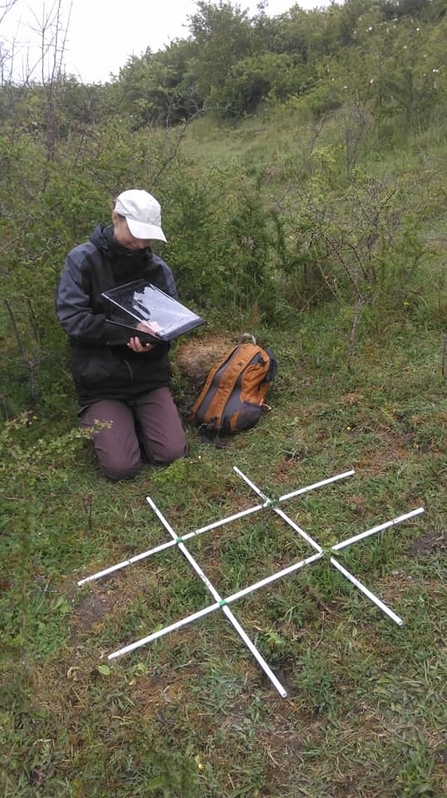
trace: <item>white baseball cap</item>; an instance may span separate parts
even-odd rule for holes
[[[118,214],[126,218],[127,224],[132,235],[137,239],[150,240],[154,239],[166,242],[166,238],[161,227],[161,208],[159,202],[150,194],[144,190],[134,189],[122,192],[118,197],[115,204],[115,209]]]

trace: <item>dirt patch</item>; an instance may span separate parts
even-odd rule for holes
[[[446,549],[446,537],[444,532],[437,531],[435,532],[428,532],[422,535],[414,541],[408,549],[408,553],[412,555],[424,553],[429,553],[435,550]]]
[[[112,593],[99,593],[91,592],[83,598],[76,608],[73,619],[73,623],[79,631],[87,632],[91,631],[93,627],[101,621],[104,616],[110,614],[119,597]]]
[[[186,690],[182,678],[178,678],[174,675],[165,673],[161,675],[157,674],[149,677],[144,676],[138,679],[132,694],[132,699],[136,708],[142,716],[152,716],[154,712],[161,711],[169,704],[175,705],[181,701]]]
[[[209,371],[225,354],[236,342],[223,336],[214,336],[206,340],[198,339],[188,340],[178,349],[176,357],[176,364],[182,376],[188,378],[197,384],[204,381]]]

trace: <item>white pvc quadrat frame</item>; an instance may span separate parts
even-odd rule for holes
[[[326,551],[277,506],[287,500],[353,475],[355,470],[345,472],[281,496],[276,500],[269,499],[244,473],[234,466],[235,473],[262,499],[262,503],[181,536],[177,535],[149,496],[145,498],[172,539],[149,550],[125,560],[78,581],[79,586],[98,579],[174,546],[179,548],[208,589],[214,599],[214,603],[186,617],[124,647],[108,655],[109,661],[150,643],[163,636],[219,609],[223,611],[273,685],[282,697],[286,697],[287,693],[269,666],[241,626],[228,605],[266,585],[276,581],[303,568],[327,556],[330,564],[335,568],[385,614],[399,626],[403,624],[403,620],[389,608],[352,574],[339,563],[334,554],[359,541],[425,512],[423,506],[384,523],[369,529],[335,545]],[[270,508],[307,542],[315,553],[225,598],[218,593],[185,545],[185,541],[199,535],[260,511],[266,508]]]

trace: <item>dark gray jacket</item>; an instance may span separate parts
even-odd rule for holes
[[[137,396],[155,388],[170,385],[170,372],[168,358],[169,344],[158,344],[148,353],[135,353],[122,343],[122,331],[106,323],[106,312],[102,292],[138,279],[145,279],[177,299],[177,292],[174,279],[169,266],[148,248],[142,251],[132,252],[121,247],[113,238],[113,228],[98,224],[89,241],[78,246],[69,252],[58,285],[56,299],[56,313],[63,329],[71,339],[72,373],[79,403],[81,408],[101,399],[114,399],[130,402]]]

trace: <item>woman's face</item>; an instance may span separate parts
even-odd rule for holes
[[[135,238],[131,233],[128,227],[126,219],[118,214],[114,209],[112,212],[112,219],[114,230],[114,237],[120,245],[130,250],[135,251],[141,250],[150,246],[150,240],[140,239]]]

